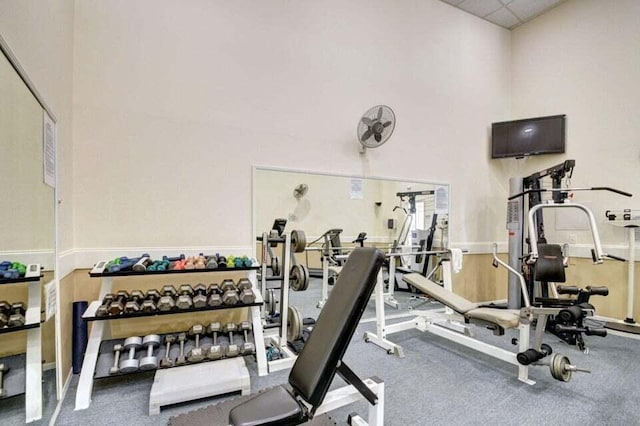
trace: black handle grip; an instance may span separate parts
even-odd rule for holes
[[[606,337],[607,335],[607,330],[605,329],[594,329],[587,327],[585,331],[585,334],[589,336],[593,336]]]
[[[632,194],[624,191],[609,187],[592,187],[591,190],[604,190],[612,192],[628,197],[632,197]]]
[[[580,328],[573,326],[567,326],[559,324],[556,324],[554,328],[556,332],[565,333],[580,333],[587,330]]]
[[[628,261],[624,258],[617,256],[609,254],[606,254],[605,256],[614,260],[621,261],[621,262],[625,262]]]
[[[589,292],[592,295],[607,296],[609,293],[608,287],[604,286],[598,286],[594,287],[588,286],[586,288]]]
[[[597,261],[597,259],[596,254],[594,249],[591,249],[591,254],[593,262],[596,263]]]
[[[561,285],[557,286],[557,292],[560,294],[577,294],[581,291],[580,290],[577,286],[566,286]]]

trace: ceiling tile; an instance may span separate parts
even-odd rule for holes
[[[441,0],[449,4],[456,6],[460,4],[460,3],[464,1],[465,0]]]
[[[510,29],[518,25],[520,22],[517,17],[506,8],[502,8],[483,18],[493,23],[509,29]]]
[[[501,2],[497,0],[465,0],[456,6],[462,9],[479,17],[483,17],[494,12],[503,6]]]
[[[565,1],[566,0],[514,0],[508,5],[509,10],[524,22],[529,20],[541,14],[547,10]]]

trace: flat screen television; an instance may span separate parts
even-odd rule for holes
[[[558,153],[565,153],[565,129],[566,115],[556,115],[504,122],[492,123],[492,158],[521,157],[532,155]]]

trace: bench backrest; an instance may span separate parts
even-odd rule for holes
[[[297,394],[314,407],[321,404],[335,375],[338,364],[341,360],[355,331],[376,284],[377,276],[384,259],[384,254],[379,250],[368,247],[354,249],[343,268],[319,316],[312,332],[292,368],[288,381]]]

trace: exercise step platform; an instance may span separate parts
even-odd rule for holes
[[[250,376],[243,357],[225,359],[214,362],[195,364],[176,368],[157,370],[151,390],[149,400],[149,415],[159,415],[161,407],[174,404],[240,391],[242,395],[250,395]]]

